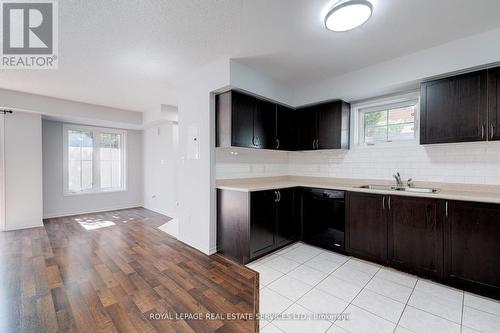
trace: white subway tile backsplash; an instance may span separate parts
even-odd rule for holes
[[[217,150],[217,179],[256,177],[282,176],[286,175],[349,178],[391,179],[393,173],[399,171],[405,179],[410,177],[418,181],[430,181],[456,183],[485,184],[500,185],[500,142],[481,142],[477,143],[468,143],[422,146],[415,144],[401,144],[373,146],[354,146],[349,151],[285,152],[261,151],[242,149],[232,153],[228,150]]]

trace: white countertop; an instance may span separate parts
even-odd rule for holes
[[[284,176],[282,177],[271,177],[217,180],[217,188],[220,189],[249,192],[302,186],[307,187],[331,189],[342,190],[346,191],[417,197],[425,197],[438,199],[483,202],[500,204],[500,186],[496,185],[450,184],[452,183],[418,182],[414,183],[416,187],[430,187],[439,189],[439,193],[422,193],[395,191],[389,191],[360,188],[360,186],[373,184],[380,185],[394,185],[394,182],[390,182],[381,180],[348,179],[333,178]]]

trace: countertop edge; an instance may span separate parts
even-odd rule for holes
[[[439,200],[446,200],[465,201],[485,203],[500,204],[500,194],[498,198],[491,197],[486,195],[476,194],[469,192],[462,194],[447,193],[446,189],[436,193],[424,193],[389,191],[368,189],[365,189],[354,186],[330,185],[324,185],[302,182],[292,183],[289,181],[283,184],[272,183],[267,186],[250,186],[246,187],[240,186],[236,186],[220,185],[216,186],[217,189],[244,192],[251,192],[298,187],[304,187],[328,189],[345,191],[349,192],[368,193],[384,195],[405,196],[410,197],[431,198]]]

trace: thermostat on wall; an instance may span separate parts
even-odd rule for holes
[[[200,159],[199,144],[199,125],[197,124],[191,124],[188,128],[188,140],[187,159],[190,160]]]

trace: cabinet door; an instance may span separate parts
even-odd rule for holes
[[[421,144],[478,141],[486,141],[487,133],[486,123],[487,113],[487,72],[483,71],[469,73],[444,79],[427,82],[421,85],[421,112],[420,119],[421,123],[420,136]]]
[[[277,106],[276,125],[277,129],[276,144],[276,148],[280,150],[284,150],[289,151],[295,150],[294,143],[295,139],[294,124],[293,119],[295,112],[293,109],[280,105]]]
[[[232,90],[232,99],[231,122],[232,125],[231,130],[231,145],[237,147],[253,147],[253,116],[257,101],[255,98]]]
[[[488,93],[489,99],[488,108],[489,112],[488,117],[489,121],[488,132],[488,136],[489,140],[500,140],[500,67],[488,70]]]
[[[342,145],[342,115],[341,102],[332,102],[330,103],[322,104],[317,106],[317,129],[318,149],[340,149]]]
[[[485,204],[465,202],[448,202],[448,215],[445,225],[445,266],[446,274],[450,280],[459,284],[464,287],[469,287],[478,291],[485,291],[491,296],[500,297],[500,205]]]
[[[387,227],[387,206],[385,203],[385,196],[381,195],[365,193],[357,193],[349,192],[348,197],[346,235],[346,248],[348,253],[379,262],[387,263],[387,238],[388,234]]]
[[[445,214],[443,209],[440,214],[439,208],[440,204],[438,200],[423,198],[417,198],[397,196],[391,196],[388,203],[388,208],[390,212],[389,231],[389,241],[388,252],[391,265],[404,270],[434,278],[441,278],[443,269],[443,232],[442,219],[438,217]]]
[[[275,247],[276,212],[276,201],[277,197],[274,190],[270,191],[259,191],[251,193],[251,209],[250,242],[250,254],[251,258],[261,255],[273,250]]]
[[[278,190],[279,194],[279,201],[277,204],[277,213],[276,236],[276,246],[279,247],[290,243],[296,239],[297,227],[295,195],[295,190],[290,188],[291,189],[282,189]]]
[[[316,150],[315,142],[317,138],[317,123],[316,108],[317,107],[313,106],[299,109],[295,111],[295,115],[296,141],[296,150]]]
[[[254,110],[253,127],[254,144],[257,148],[266,149],[275,149],[276,145],[276,104],[267,101],[257,100],[256,107]]]

